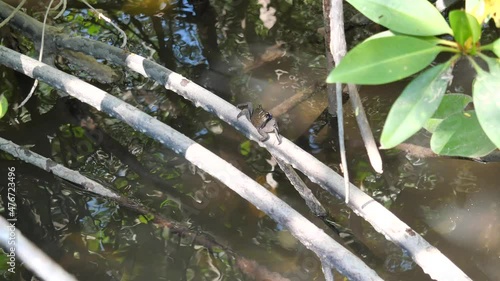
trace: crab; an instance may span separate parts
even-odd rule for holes
[[[251,102],[241,104],[236,106],[242,111],[237,115],[237,119],[243,115],[245,115],[249,121],[250,120],[253,125],[258,131],[261,137],[259,141],[265,141],[269,139],[269,133],[275,133],[279,145],[282,142],[281,137],[279,134],[279,130],[278,126],[277,121],[272,115],[272,114],[264,110],[260,104],[254,111],[253,106]]]

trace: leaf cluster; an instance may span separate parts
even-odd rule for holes
[[[328,83],[349,83],[373,85],[393,82],[419,73],[407,86],[391,108],[383,129],[380,142],[382,148],[391,148],[403,142],[422,128],[427,128],[432,134],[431,147],[434,152],[443,155],[477,157],[484,156],[500,146],[500,104],[499,100],[500,78],[500,39],[482,47],[481,42],[481,24],[492,18],[496,21],[499,8],[498,1],[488,0],[480,0],[468,1],[468,11],[454,10],[449,13],[449,24],[436,8],[426,0],[401,1],[397,0],[346,0],[371,20],[389,29],[374,35],[351,50],[327,78]],[[465,95],[455,94],[444,95],[453,78],[452,71],[457,61],[462,57],[469,59],[477,74],[473,87],[472,98]],[[438,54],[443,52],[452,54],[446,62],[428,68]],[[488,70],[483,69],[475,62],[479,58],[488,64]],[[492,51],[498,58],[493,58],[485,55],[483,51]],[[445,34],[453,36],[454,40],[448,40],[437,37]],[[471,101],[474,105],[475,110],[464,110]]]

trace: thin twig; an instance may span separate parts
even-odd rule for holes
[[[18,256],[26,267],[30,269],[39,277],[44,280],[76,281],[77,279],[66,271],[30,241],[15,227],[15,223],[9,222],[0,215],[0,244],[4,246],[5,249],[15,249],[14,255]],[[3,277],[9,274],[6,269]],[[16,244],[11,244],[13,240]]]
[[[9,16],[3,20],[0,24],[0,28],[4,26],[11,18],[15,16],[15,15],[23,6],[27,0],[22,0]]]
[[[66,9],[67,5],[67,0],[61,0],[56,7],[54,7],[55,10],[60,9],[58,8],[62,5],[63,6],[60,11],[54,18],[55,19],[56,19],[63,15],[63,14]]]
[[[121,36],[123,39],[122,45],[119,47],[123,48],[126,46],[127,42],[127,36],[125,32],[120,28],[110,19],[100,12],[99,12],[94,8],[88,2],[84,0],[79,0],[83,3],[89,7],[94,13],[98,14],[98,18],[101,19],[101,18],[105,21],[110,24],[116,29],[119,31],[122,36]]]
[[[51,0],[46,10],[44,17],[42,31],[41,41],[39,55],[38,61],[42,61],[44,48],[45,34],[46,25],[46,21],[48,17],[48,14],[51,9],[51,6],[54,0]],[[29,101],[38,85],[39,82],[36,78],[35,81],[27,97],[14,109],[18,109],[22,107]]]
[[[349,96],[350,101],[354,111],[357,123],[359,127],[360,133],[364,143],[372,168],[378,173],[383,173],[383,164],[382,159],[370,126],[363,106],[356,85],[352,84],[348,84]]]

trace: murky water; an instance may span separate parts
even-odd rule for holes
[[[14,111],[1,120],[1,136],[20,144],[35,145],[32,149],[144,203],[166,217],[189,225],[192,231],[211,234],[219,242],[248,259],[244,266],[225,251],[215,248],[211,251],[148,222],[149,218],[109,201],[78,191],[71,184],[3,155],[2,167],[16,166],[19,178],[21,230],[81,280],[250,280],[265,269],[294,280],[324,280],[319,261],[284,229],[226,187],[161,145],[112,118],[91,110],[78,103],[60,100],[54,108],[56,94],[48,88],[40,87],[38,99],[48,113],[42,117]],[[145,1],[138,7],[129,2],[124,9],[128,12],[108,12],[129,35],[129,50],[152,58],[190,78],[234,104],[251,101],[271,110],[299,92],[311,97],[278,117],[281,133],[336,170],[340,171],[336,132],[325,112],[326,102],[323,84],[326,74],[322,34],[317,30],[323,26],[320,3],[278,2],[276,14],[278,21],[269,32],[259,19],[259,4],[240,0],[234,3],[180,2],[171,9],[160,10],[161,3]],[[500,190],[495,176],[500,166],[464,160],[410,157],[404,151],[383,151],[384,175],[376,174],[369,166],[350,106],[346,103],[346,140],[351,181],[384,205],[440,250],[475,280],[500,280],[500,274]],[[161,120],[214,152],[272,191],[362,258],[383,278],[389,280],[425,280],[429,279],[408,256],[350,211],[341,201],[304,179],[331,214],[342,233],[338,235],[313,216],[266,151],[208,113],[136,74],[112,67],[120,78],[117,83],[100,85],[106,90]],[[391,105],[404,86],[404,82],[389,85],[361,88],[361,96],[377,139]],[[58,23],[74,33],[109,42],[118,42],[116,34],[105,26],[96,25],[86,10],[70,9]],[[354,43],[378,28],[353,28],[347,32]],[[409,141],[421,145],[428,145],[429,135],[423,131]],[[88,117],[99,128],[94,139]],[[69,71],[80,72],[67,61],[61,60]],[[14,117],[22,121],[18,127],[11,126]],[[91,82],[98,82],[90,73],[84,77]],[[96,7],[104,9],[110,4],[102,3]]]

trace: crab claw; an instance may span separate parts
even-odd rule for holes
[[[237,116],[237,118],[239,118],[243,115],[245,115],[249,121],[250,120],[253,113],[253,106],[251,102],[245,102],[247,103],[238,104],[236,107],[240,109],[242,109],[241,110]]]

